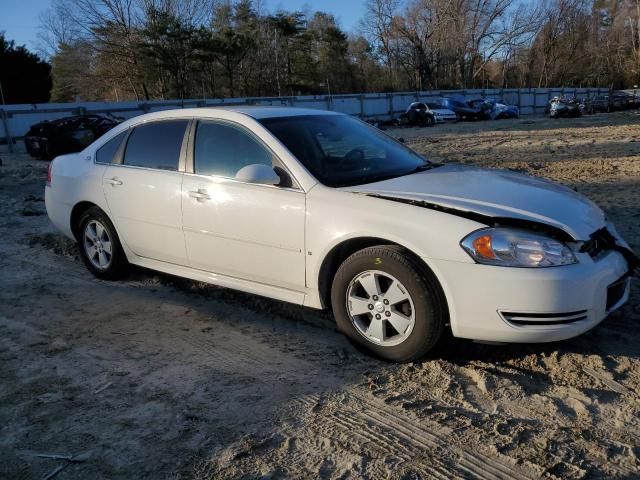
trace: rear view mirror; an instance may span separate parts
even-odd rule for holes
[[[235,178],[236,180],[249,183],[268,185],[278,185],[281,180],[272,167],[262,164],[252,164],[242,168],[236,173]]]

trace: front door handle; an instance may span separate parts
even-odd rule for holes
[[[123,182],[116,177],[112,177],[114,178],[106,179],[105,182],[113,186],[118,186],[123,184]]]
[[[189,191],[189,196],[196,199],[197,201],[201,202],[212,199],[210,198],[212,197],[208,194],[206,189],[199,189],[196,191]]]

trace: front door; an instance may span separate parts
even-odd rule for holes
[[[185,174],[183,184],[183,225],[189,260],[193,268],[302,292],[305,287],[304,227],[305,221],[305,195],[303,191],[285,183],[281,186],[252,184],[234,180],[235,174],[243,167],[252,164],[264,164],[272,166],[277,162],[270,150],[248,131],[240,126],[226,122],[202,120],[196,127],[193,154],[193,174]]]

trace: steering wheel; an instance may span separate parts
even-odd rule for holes
[[[360,160],[364,159],[365,155],[365,153],[363,149],[359,147],[356,147],[351,150],[345,154],[343,158],[347,161],[356,160],[356,155],[358,155]]]

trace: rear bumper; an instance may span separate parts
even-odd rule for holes
[[[450,309],[451,325],[454,336],[485,341],[526,343],[550,342],[574,337],[596,326],[611,312],[623,305],[629,298],[630,278],[625,278],[622,283],[608,289],[626,274],[628,268],[623,256],[615,251],[610,251],[594,261],[586,254],[579,254],[580,263],[570,266],[536,269],[499,267],[469,263],[430,260],[442,282]]]
[[[54,226],[68,237],[73,239],[74,237],[70,227],[71,210],[72,206],[63,202],[56,198],[56,196],[51,186],[47,185],[45,188],[45,204],[48,216]]]

